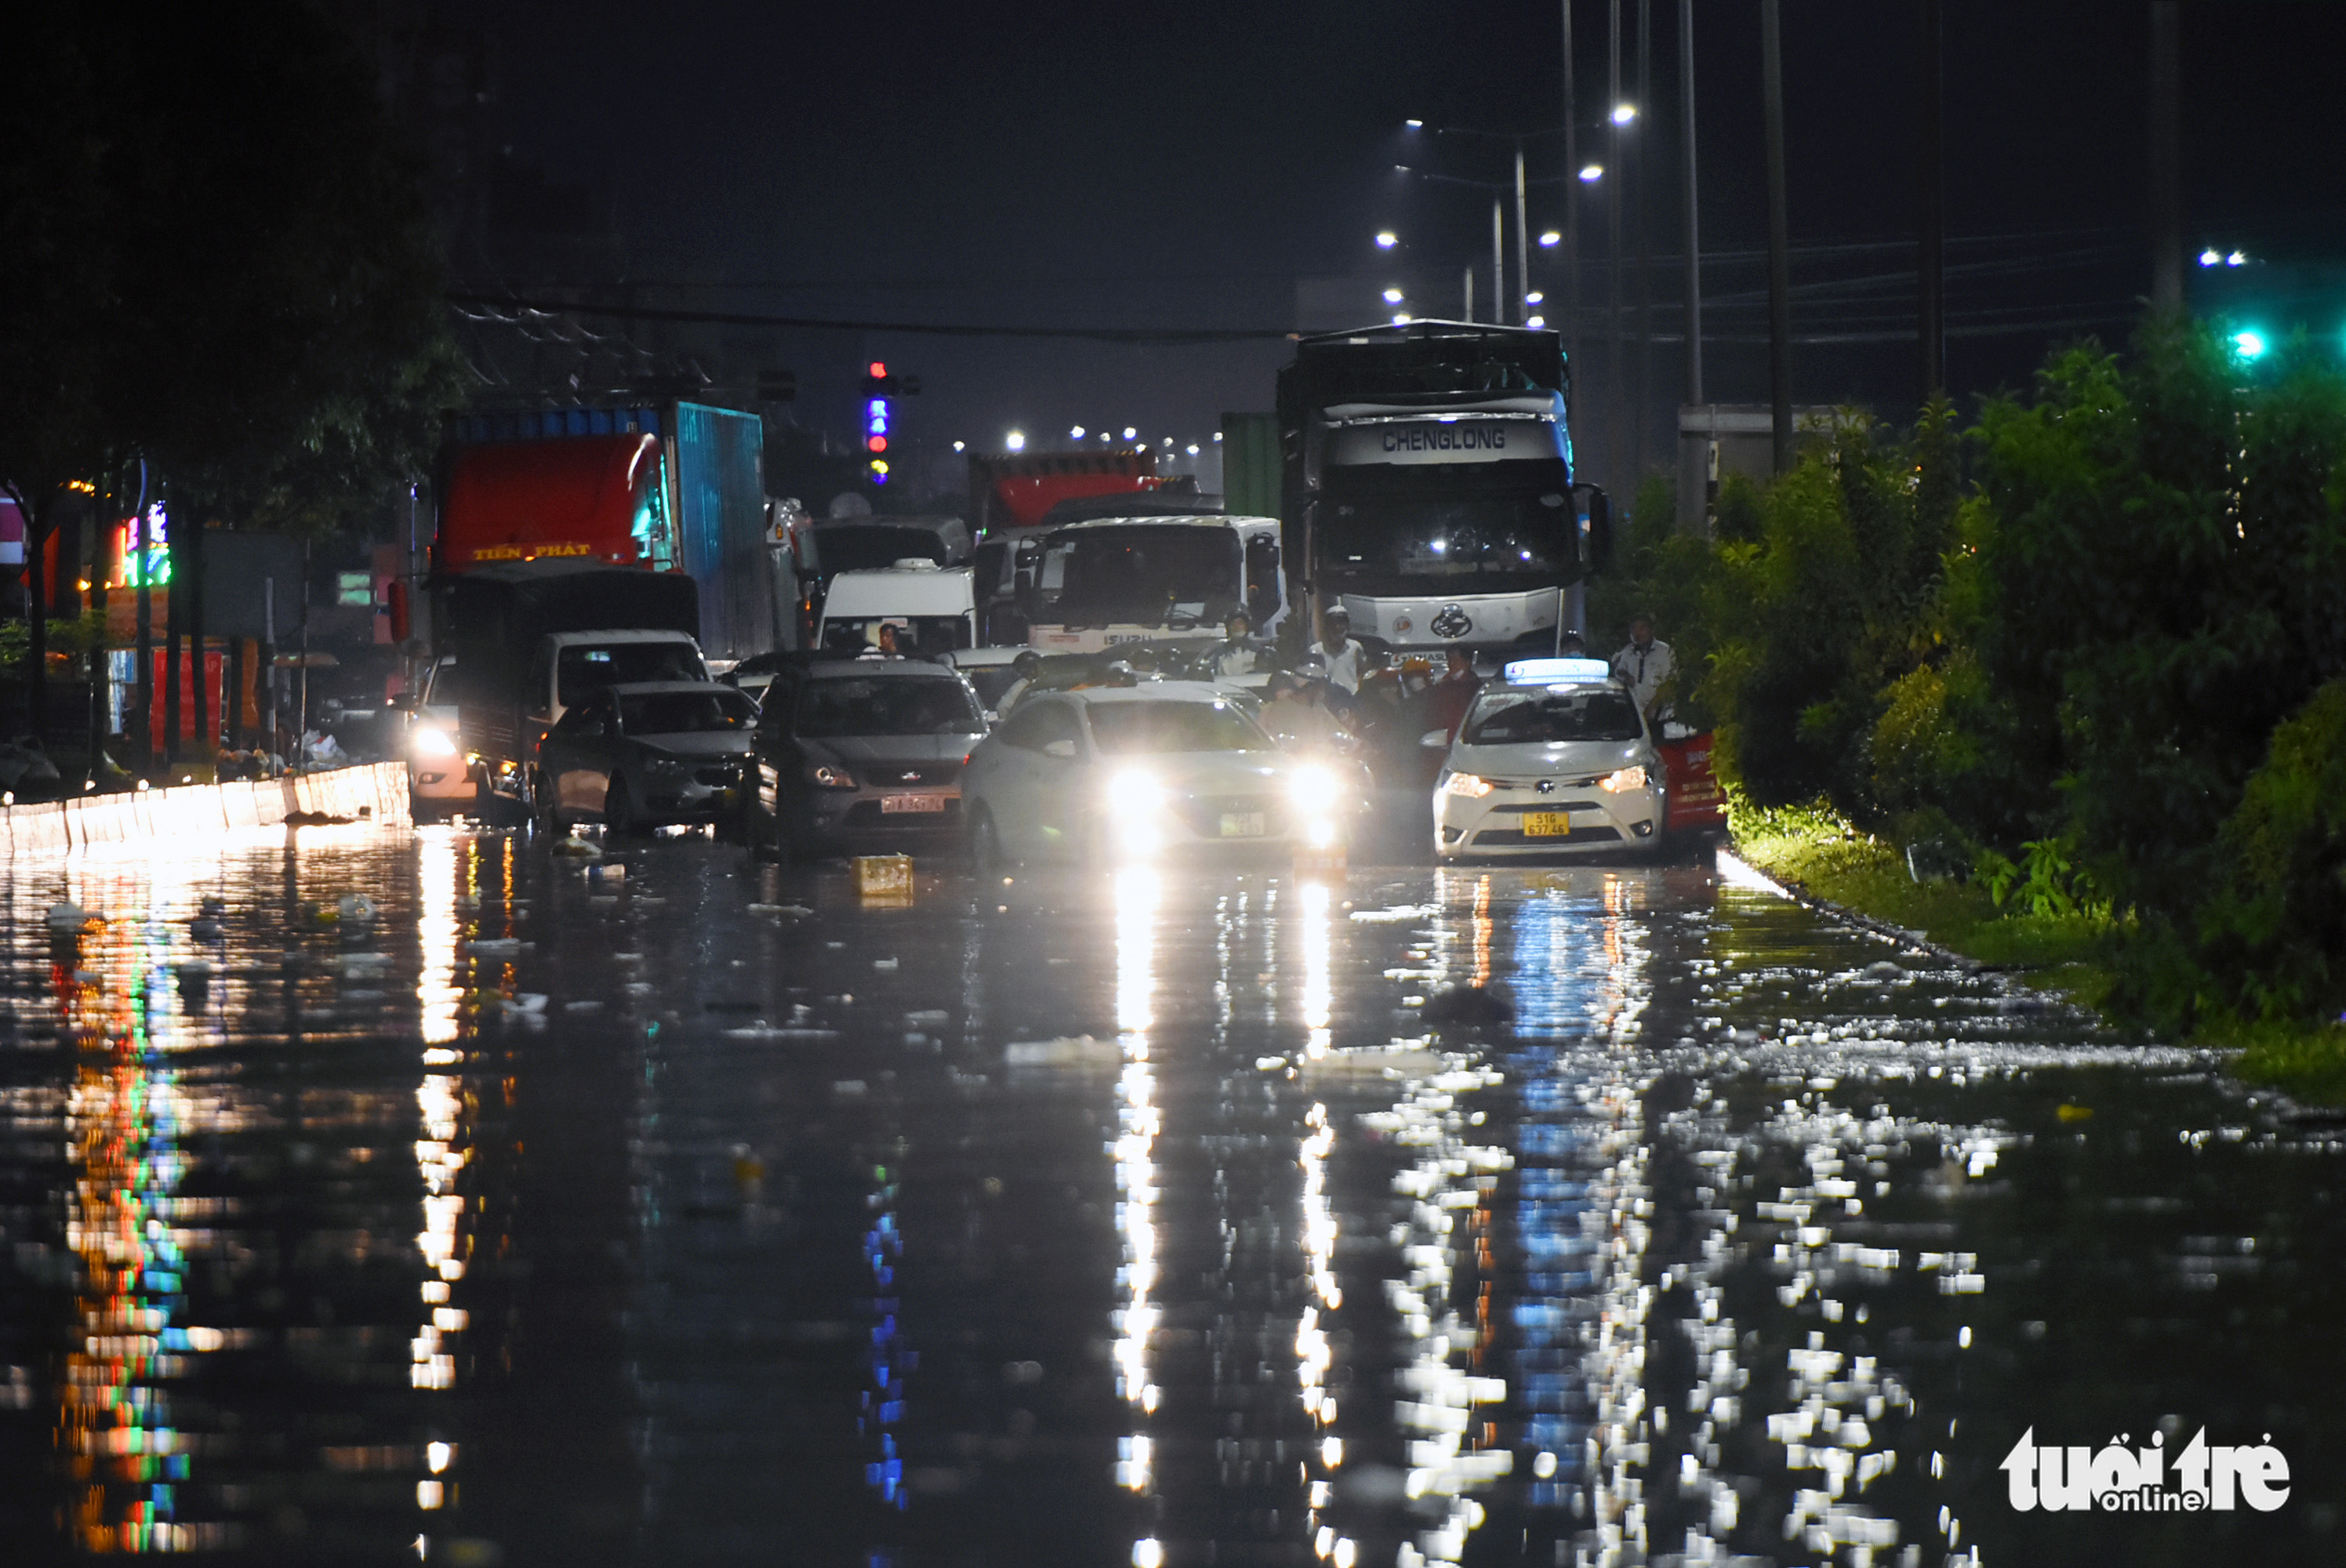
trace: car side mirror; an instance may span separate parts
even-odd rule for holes
[[[1072,739],[1056,739],[1046,743],[1043,749],[1045,755],[1060,759],[1074,759],[1077,754],[1076,742]]]
[[[1446,750],[1452,742],[1448,731],[1439,729],[1426,731],[1422,737],[1419,743],[1422,748],[1429,749]]]

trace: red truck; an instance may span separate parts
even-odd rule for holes
[[[755,414],[680,402],[634,408],[564,409],[467,416],[454,423],[443,456],[430,581],[443,591],[465,574],[484,566],[553,560],[686,573],[699,588],[700,645],[719,664],[799,645],[812,566],[811,536],[801,539],[802,514],[770,505],[763,491],[761,423]]]

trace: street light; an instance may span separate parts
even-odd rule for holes
[[[1405,127],[1412,130],[1423,129],[1423,122],[1420,119],[1411,118],[1404,121]]]
[[[1077,424],[1071,427],[1069,433],[1071,438],[1079,441],[1085,438],[1086,434],[1086,427]]]
[[[1398,305],[1403,301],[1404,295],[1401,288],[1389,288],[1382,290],[1382,298],[1388,304]]]
[[[2222,264],[2224,258],[2223,253],[2212,248],[2202,250],[2198,259],[2201,267],[2211,268]]]
[[[1611,112],[1610,118],[1613,124],[1625,127],[1632,123],[1637,117],[1637,108],[1632,104],[1625,102],[1617,105]]]
[[[1025,437],[1022,432],[1015,429],[1007,433],[1005,439],[1005,446],[1007,450],[1014,453],[1023,451],[1025,444]]]
[[[1379,249],[1391,249],[1398,243],[1397,237],[1392,230],[1379,231],[1374,238],[1374,242]]]
[[[2234,333],[2231,340],[2240,358],[2244,360],[2254,360],[2260,357],[2267,351],[2268,343],[2263,335],[2254,330],[2246,330]]]
[[[1583,167],[1578,172],[1578,178],[1584,184],[1594,184],[1601,179],[1605,172],[1603,165],[1592,162]]]
[[[1551,229],[1544,232],[1538,237],[1537,243],[1543,248],[1553,248],[1561,242],[1563,237],[1560,231]]]
[[[1137,433],[1137,427],[1127,426],[1123,429],[1122,433],[1123,438],[1127,441],[1136,439]]]

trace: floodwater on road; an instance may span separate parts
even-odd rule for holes
[[[2336,1560],[2341,1495],[2341,1128],[2243,1092],[2198,1054],[2119,1040],[2007,984],[1843,926],[1708,867],[1355,868],[1337,878],[1169,868],[984,879],[925,862],[909,904],[861,902],[841,867],[752,867],[738,848],[691,839],[616,846],[596,873],[521,834],[311,829],[232,843],[168,843],[1,865],[0,1532],[9,1560],[175,1549],[296,1563],[953,1564],[1994,1563]],[[94,920],[53,931],[63,900]]]

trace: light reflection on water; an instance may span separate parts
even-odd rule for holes
[[[2013,1514],[1994,1467],[2022,1428],[2081,1444],[2173,1419],[2218,1442],[2273,1431],[2298,1488],[2283,1512],[2167,1522],[2195,1551],[2274,1543],[2319,1561],[2336,1521],[2338,1419],[2302,1392],[2337,1380],[2338,1139],[2223,1089],[2191,1054],[2124,1047],[2010,993],[1691,871],[1356,871],[1347,884],[1166,871],[984,890],[939,876],[909,911],[862,910],[827,871],[743,873],[732,850],[694,842],[637,849],[617,897],[506,836],[328,832],[296,856],[260,843],[79,857],[10,867],[0,1212],[14,1275],[0,1316],[1,1524],[95,1552],[240,1545],[352,1561],[487,1539],[510,1561],[1074,1562],[1280,1558],[1339,1563],[1771,1559],[1782,1563],[2090,1560],[2126,1522]],[[1427,1000],[1479,984],[1513,999],[1510,1024],[1428,1021]],[[108,923],[53,943],[44,914],[69,895]],[[382,907],[363,930],[327,914],[359,891]],[[1026,1067],[1005,1067],[1011,1041],[1057,1041]],[[226,901],[219,932],[199,936],[205,895]]]

